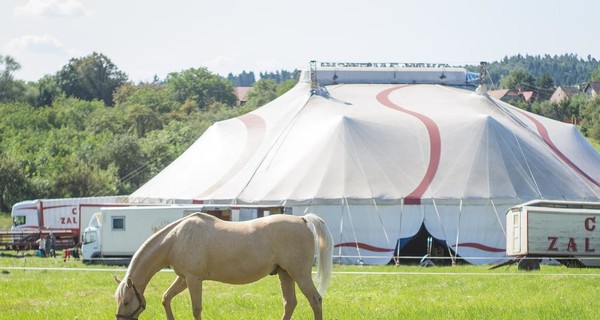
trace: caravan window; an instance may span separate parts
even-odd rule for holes
[[[13,226],[16,227],[22,225],[24,225],[26,222],[26,216],[14,216],[13,221]]]
[[[114,216],[116,217],[112,217],[112,230],[115,231],[124,231],[125,229],[125,217],[121,216]]]

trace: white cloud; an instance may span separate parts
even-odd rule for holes
[[[40,53],[65,54],[67,53],[60,41],[54,37],[50,35],[35,36],[31,35],[27,35],[11,39],[4,48],[8,52],[15,54],[26,53]]]
[[[25,16],[39,18],[46,17],[44,18],[67,17],[79,17],[89,15],[91,14],[79,0],[29,0],[29,2],[22,6],[17,6],[13,11],[13,16]]]

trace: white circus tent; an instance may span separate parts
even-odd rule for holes
[[[467,88],[469,74],[465,69],[442,66],[417,66],[398,64],[322,64],[304,72],[298,84],[284,95],[260,108],[239,117],[215,123],[187,150],[169,166],[131,195],[132,198],[188,199],[217,204],[256,204],[289,207],[295,216],[314,211],[326,220],[336,243],[336,254],[345,263],[362,262],[375,265],[389,262],[400,239],[410,239],[424,226],[433,237],[446,245],[450,253],[472,263],[496,263],[505,257],[505,214],[508,208],[532,199],[598,201],[600,197],[600,156],[574,126],[532,114]]]

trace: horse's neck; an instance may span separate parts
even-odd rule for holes
[[[146,241],[134,255],[128,268],[126,277],[131,277],[138,290],[143,293],[148,283],[153,276],[162,269],[169,265],[166,261],[167,251],[164,247],[164,239],[170,230],[170,227],[169,230],[161,230]]]

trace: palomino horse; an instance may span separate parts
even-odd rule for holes
[[[206,214],[196,213],[172,223],[147,239],[133,256],[123,281],[116,280],[119,284],[115,294],[117,305],[116,319],[136,319],[145,308],[144,291],[151,278],[161,269],[170,266],[178,276],[163,295],[163,304],[168,319],[174,319],[170,303],[173,297],[189,287],[195,320],[201,318],[202,300],[202,281],[211,280],[233,284],[244,284],[254,282],[270,274],[279,274],[284,303],[283,319],[290,319],[297,303],[295,291],[295,282],[308,300],[316,319],[322,319],[322,297],[331,277],[333,246],[333,242],[329,230],[322,219],[313,214],[298,216],[279,214],[244,222],[227,222]],[[315,247],[318,247],[317,256],[318,269],[317,273],[318,291],[312,281],[312,267]]]

